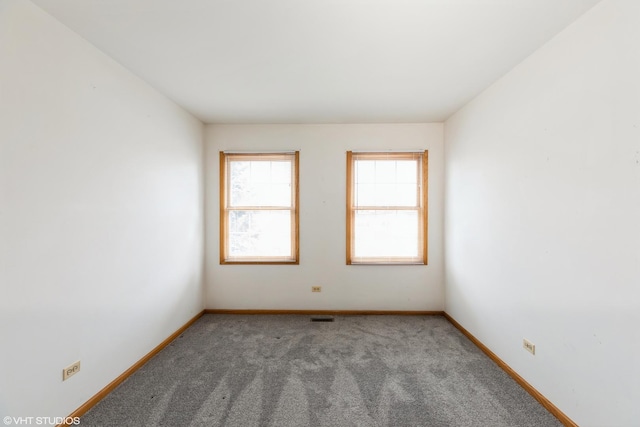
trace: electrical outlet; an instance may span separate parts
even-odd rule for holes
[[[321,292],[322,289],[321,286],[312,286],[311,289],[312,292]]]
[[[535,355],[535,346],[533,343],[526,339],[523,339],[523,347],[532,354]]]
[[[67,380],[70,377],[74,375],[80,371],[80,361],[78,361],[74,363],[63,369],[63,381]]]

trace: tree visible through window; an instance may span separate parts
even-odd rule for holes
[[[359,153],[347,152],[347,264],[427,264],[427,200],[428,152],[415,152],[398,153]]]
[[[298,153],[273,153],[257,154],[220,152],[221,181],[221,263],[298,263]]]

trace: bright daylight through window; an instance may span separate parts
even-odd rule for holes
[[[246,263],[298,264],[299,260],[298,251],[298,152],[282,153],[228,153],[220,152],[221,209],[220,218],[221,245],[220,260],[221,264]]]
[[[347,264],[427,264],[427,198],[428,152],[401,152],[371,153],[347,152]]]

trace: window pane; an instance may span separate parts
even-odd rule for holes
[[[366,206],[371,207],[375,206],[386,207],[391,206],[414,207],[418,206],[418,188],[416,184],[359,184],[355,186],[354,206]]]
[[[375,191],[375,202],[372,206],[395,206],[396,198],[395,189],[395,185],[392,183],[377,183]]]
[[[267,206],[288,207],[292,206],[291,171],[292,163],[288,161],[238,161],[234,160],[229,162],[230,195],[228,204],[233,207],[250,206]]]
[[[396,183],[409,183],[416,184],[418,179],[417,174],[417,170],[418,164],[417,160],[401,160],[396,162],[397,167],[396,172]]]
[[[355,187],[354,202],[355,206],[376,206],[377,199],[376,194],[376,185],[373,183],[363,183],[359,184],[356,184]]]
[[[419,257],[418,211],[381,211],[367,210],[355,212],[354,247],[354,254],[356,258],[365,257]]]
[[[291,167],[292,165],[290,161],[271,161],[271,175],[273,183],[282,183],[289,184],[291,181]]]
[[[355,162],[355,180],[356,184],[363,183],[367,183],[372,184],[376,182],[375,175],[375,161],[359,160]]]
[[[292,256],[291,241],[291,212],[287,210],[281,211],[261,211],[239,210],[229,212],[229,257],[288,257]]]
[[[250,161],[250,180],[255,183],[264,182],[270,180],[270,161]]]
[[[250,175],[250,162],[246,161],[235,161],[227,163],[229,168],[228,175],[230,182],[229,188],[230,190],[230,203],[233,205],[239,204],[243,200],[247,199],[250,195],[251,190],[249,185]]]
[[[413,206],[419,206],[418,195],[418,186],[415,184],[400,183],[395,185],[394,192],[394,206],[404,206],[408,207]]]
[[[355,165],[356,169],[354,195],[354,206],[393,206],[414,207],[419,205],[418,194],[418,160],[378,160],[374,161],[356,160]]]
[[[394,183],[396,180],[396,160],[379,160],[375,162],[376,174],[376,183]]]

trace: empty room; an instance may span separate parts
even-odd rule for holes
[[[552,426],[639,427],[640,419],[640,0],[0,0],[0,416],[4,425],[165,426]]]

